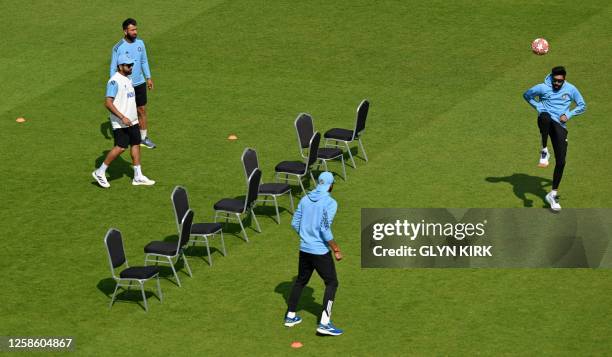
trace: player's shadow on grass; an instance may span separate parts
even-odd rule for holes
[[[321,304],[316,303],[313,295],[314,291],[311,287],[305,286],[302,292],[298,305],[298,312],[302,310],[306,311],[318,317],[321,313],[323,309]],[[296,275],[292,281],[283,282],[276,286],[275,292],[282,295],[287,304],[290,295],[293,284],[297,277]]]
[[[123,154],[116,158],[109,166],[106,172],[108,181],[112,181],[120,178],[124,176],[128,176],[131,180],[133,177],[133,172],[130,154],[128,149]],[[105,150],[100,157],[95,160],[95,167],[98,168],[102,163],[110,150]],[[126,161],[123,157],[125,155],[129,156],[130,161]],[[97,182],[92,179],[92,184],[98,186]]]
[[[526,194],[531,194],[541,198],[543,203],[543,207],[548,207],[545,198],[547,192],[545,188],[552,185],[552,180],[545,178],[518,173],[516,173],[510,176],[500,177],[488,177],[484,180],[491,183],[508,183],[512,185],[514,195],[522,200],[524,207],[533,207],[534,202],[526,197]]]
[[[127,288],[119,287],[113,304],[115,304],[123,302],[134,303],[140,306],[145,311],[144,307],[140,287],[136,281],[128,291]],[[116,285],[114,278],[106,278],[98,281],[97,287],[103,294],[107,296],[109,303]],[[152,291],[156,291],[157,288],[153,279],[145,284],[145,296],[148,301],[151,297],[155,297],[159,300],[161,298]]]
[[[112,126],[109,120],[106,120],[100,124],[100,130],[101,134],[105,137],[105,139],[109,140],[113,139],[113,133]]]

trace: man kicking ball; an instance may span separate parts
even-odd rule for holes
[[[566,71],[563,66],[554,67],[543,83],[535,85],[523,94],[524,99],[538,111],[538,125],[541,135],[542,148],[540,154],[539,167],[547,167],[550,155],[547,146],[547,141],[550,136],[555,156],[555,167],[553,177],[552,191],[544,197],[553,211],[558,211],[562,210],[558,199],[558,188],[564,171],[567,148],[567,123],[572,117],[584,113],[586,109],[586,105],[582,96],[575,86],[565,81]],[[575,102],[575,108],[570,110],[571,102]]]
[[[288,309],[285,319],[284,325],[289,327],[299,324],[302,320],[296,313],[298,302],[303,289],[309,281],[314,270],[316,270],[320,277],[324,280],[325,286],[323,310],[317,332],[334,336],[343,334],[343,330],[336,328],[331,321],[331,310],[338,284],[334,262],[329,249],[333,251],[335,259],[339,261],[343,258],[338,246],[334,240],[331,230],[331,225],[337,210],[337,202],[330,196],[333,186],[334,178],[330,172],[324,172],[319,175],[317,187],[301,199],[292,219],[292,226],[299,235],[300,239],[299,265],[297,278],[294,284],[288,300]]]
[[[142,174],[140,163],[140,149],[141,137],[139,129],[134,89],[130,77],[131,72],[135,61],[126,55],[119,55],[117,62],[117,67],[118,71],[108,80],[107,87],[105,105],[110,113],[109,117],[113,129],[114,145],[99,168],[91,174],[101,187],[106,188],[110,187],[105,175],[106,170],[113,160],[123,153],[129,144],[133,163],[134,171],[133,185],[154,185],[155,181],[151,180]]]

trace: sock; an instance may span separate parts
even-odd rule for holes
[[[107,165],[103,162],[97,170],[97,171],[100,175],[104,175],[106,170],[108,167],[108,165]]]
[[[290,311],[289,313],[288,311],[286,316],[289,318],[295,318],[296,314],[295,312]]]
[[[145,139],[147,136],[147,131],[146,129],[144,130],[140,130],[141,138],[141,140],[145,140]]]
[[[144,176],[143,175],[141,171],[141,166],[139,165],[134,165],[134,174],[135,178],[138,177]]]
[[[332,300],[329,300],[327,306],[322,313],[321,317],[320,322],[322,325],[327,325],[330,321],[331,314],[331,310],[333,302]]]
[[[542,151],[547,152],[548,152],[547,147],[543,147],[542,150]]]
[[[557,190],[553,190],[552,189],[551,194],[553,197],[557,196]]]

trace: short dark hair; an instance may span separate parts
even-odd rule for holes
[[[131,18],[127,18],[122,24],[123,30],[125,30],[127,29],[129,25],[137,26],[137,23],[135,19]]]
[[[557,66],[553,68],[552,67],[551,73],[553,76],[560,75],[566,76],[566,71],[564,67],[562,66]]]

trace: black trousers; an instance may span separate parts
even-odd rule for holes
[[[338,285],[338,282],[335,267],[331,252],[324,255],[319,255],[311,254],[300,251],[299,256],[299,260],[298,275],[289,297],[288,306],[288,311],[296,312],[297,306],[303,289],[307,284],[315,269],[319,275],[323,280],[325,284],[325,289],[323,302],[323,306],[329,317],[331,314],[331,306],[330,301],[333,302]]]
[[[542,139],[542,147],[546,147],[548,138],[550,136],[553,147],[555,158],[555,167],[553,177],[553,184],[552,189],[557,191],[561,180],[566,162],[567,144],[567,130],[552,119],[549,113],[543,112],[538,117],[538,125]]]

